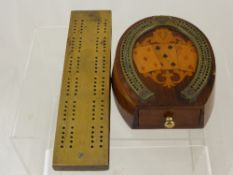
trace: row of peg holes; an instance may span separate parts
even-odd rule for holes
[[[96,133],[95,128],[95,127],[93,124],[91,127],[91,134],[90,143],[90,147],[92,150],[95,146],[95,131]],[[92,123],[94,123],[96,119],[96,100],[93,100],[92,103]],[[102,131],[103,126],[99,126],[101,127],[100,134],[99,143],[100,141],[99,148],[102,148],[103,146],[103,137],[102,133],[103,135],[103,129]],[[94,94],[96,94],[96,87],[97,81],[97,77],[94,77],[94,84],[93,86]]]
[[[71,81],[69,77],[68,76],[66,87],[66,96],[69,96],[71,92],[70,91],[71,85]],[[76,77],[74,81],[74,85],[75,83],[74,88],[74,95],[77,96],[78,94],[78,77]]]
[[[79,35],[79,42],[78,47],[78,51],[79,53],[82,47],[82,37],[84,29],[84,21],[82,18],[81,23]]]
[[[69,144],[69,148],[72,148],[73,147],[74,137],[74,126],[71,126],[70,129],[70,133]],[[64,126],[62,126],[61,142],[60,148],[64,148],[64,144],[66,132],[66,127]]]
[[[91,127],[91,136],[90,143],[91,141],[90,148],[94,148],[95,146],[95,127],[93,124]],[[99,49],[100,38],[98,36],[98,35],[100,32],[100,21],[98,21],[97,25],[97,29],[96,48],[96,52],[98,55]],[[92,102],[92,122],[94,123],[96,119],[96,102],[94,99]],[[99,148],[102,148],[103,146],[103,127],[101,124],[99,132]],[[100,109],[100,120],[103,120],[104,118],[104,100],[101,100]],[[102,77],[99,81],[101,82],[101,95],[104,95],[105,82],[105,78],[103,75]],[[94,77],[93,90],[93,95],[95,96],[97,92],[96,93],[97,81],[97,77]],[[98,74],[98,56],[95,57],[95,62],[94,73]],[[105,73],[106,63],[106,58],[107,57],[103,56],[102,71],[104,73]],[[106,38],[104,35],[103,42],[103,53],[107,52],[106,51]],[[104,33],[106,33],[106,30],[107,22],[105,19],[104,28]]]
[[[61,143],[60,147],[63,148],[64,148],[64,141],[66,133],[66,129],[65,122],[67,118],[68,105],[68,101],[66,99],[64,106],[63,117],[64,125],[62,127]],[[70,138],[69,143],[70,143],[69,147],[72,148],[73,145],[71,144],[73,144],[74,126],[71,126],[70,129],[71,130],[70,133]],[[76,104],[76,101],[73,101],[72,116],[72,120],[75,120]]]
[[[95,134],[96,130],[95,132],[95,127],[96,126],[92,125],[91,130],[91,141],[90,139],[91,143],[90,148],[94,148],[95,146],[95,138],[96,140],[95,136],[96,132]],[[99,148],[102,148],[103,146],[103,127],[101,124],[99,131]]]
[[[64,141],[66,132],[65,127],[66,126],[62,126],[61,138],[60,143],[61,141],[60,148],[64,148]],[[66,121],[67,117],[68,103],[68,101],[65,101],[63,112],[63,121]]]
[[[73,54],[75,47],[75,39],[74,34],[76,33],[77,29],[77,22],[76,18],[73,22],[74,24],[72,28],[73,32],[72,30],[73,37],[71,39],[71,51]],[[71,72],[70,71],[70,73],[71,73]]]
[[[60,148],[64,148],[65,137],[66,133],[66,128],[65,124],[67,119],[68,111],[68,101],[66,100],[64,105],[63,118],[64,124],[62,127],[61,139],[61,143]],[[69,148],[71,148],[73,147],[74,137],[74,126],[72,125],[70,126],[69,139]],[[72,101],[72,109],[70,112],[72,113],[71,118],[72,121],[75,121],[75,117],[77,116],[76,111],[76,100]],[[67,78],[66,91],[66,96],[69,96],[71,92],[70,93],[71,85],[71,81],[70,77]],[[69,56],[68,73],[72,74],[73,59],[73,56],[71,55]],[[73,53],[74,52],[76,39],[73,34],[73,38],[72,36],[71,39],[71,53]],[[77,96],[78,90],[78,77],[75,77],[74,84],[75,82],[74,89],[74,95]],[[74,20],[73,33],[74,34],[75,34],[77,30],[77,21],[76,19]],[[76,73],[80,73],[78,72],[80,61],[79,57],[77,57],[77,66]],[[83,25],[83,21],[81,21],[81,29]],[[81,46],[80,44],[79,47]],[[81,37],[81,35],[79,36]],[[81,39],[83,38],[79,38]]]
[[[60,148],[64,148],[64,141],[66,133],[66,128],[65,123],[67,122],[65,122],[67,118],[68,105],[68,101],[66,100],[64,105],[63,118],[64,123],[62,127],[61,139],[61,143]],[[73,141],[74,135],[74,128],[73,124],[70,128],[70,135],[69,144],[69,148],[72,148],[73,144],[72,146],[74,139]],[[72,111],[73,113],[72,120],[75,120],[75,114],[76,110],[75,112],[76,108],[76,101],[73,101]]]

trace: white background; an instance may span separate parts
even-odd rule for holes
[[[112,42],[112,59],[114,59],[115,49],[120,36],[127,27],[142,18],[157,15],[170,15],[183,18],[191,22],[200,28],[207,36],[211,43],[215,53],[217,65],[217,76],[216,101],[214,113],[204,131],[205,135],[205,141],[208,146],[212,170],[213,174],[220,175],[229,175],[233,174],[233,153],[231,148],[233,147],[233,114],[231,114],[233,94],[231,90],[233,86],[232,80],[233,72],[232,68],[233,64],[233,53],[232,49],[233,37],[233,22],[232,18],[233,14],[233,1],[229,0],[191,0],[145,0],[141,1],[137,0],[73,0],[42,0],[38,1],[34,0],[13,0],[5,1],[1,0],[0,3],[0,175],[17,174],[26,174],[20,161],[16,155],[9,138],[11,135],[17,115],[17,111],[20,101],[20,92],[30,59],[30,50],[32,47],[32,41],[35,31],[40,28],[54,26],[68,26],[70,10],[93,9],[108,9],[112,10],[113,25]]]

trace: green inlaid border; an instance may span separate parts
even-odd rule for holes
[[[186,99],[192,101],[201,91],[205,86],[207,84],[211,69],[212,62],[212,58],[211,49],[206,38],[201,31],[191,24],[181,19],[167,16],[156,16],[154,17],[148,18],[141,21],[132,26],[122,38],[122,42],[120,48],[120,63],[122,68],[123,74],[127,82],[136,94],[143,100],[145,100],[154,95],[154,92],[150,91],[141,81],[136,72],[134,65],[133,66],[132,52],[134,45],[138,38],[147,32],[157,27],[165,26],[175,28],[179,32],[183,34],[191,40],[195,46],[197,50],[198,54],[198,65],[194,77],[190,83],[180,92],[181,96]]]

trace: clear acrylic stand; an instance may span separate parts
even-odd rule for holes
[[[110,169],[106,171],[68,171],[53,171],[52,166],[53,147],[58,106],[63,65],[67,33],[67,27],[59,26],[40,28],[36,30],[30,57],[30,61],[27,68],[27,72],[21,92],[20,104],[18,109],[17,118],[11,139],[16,152],[24,167],[28,175],[43,175],[84,174],[119,175],[142,175],[140,174],[152,175],[156,174],[163,175],[177,174],[182,175],[211,175],[211,170],[209,162],[208,148],[205,143],[204,133],[203,129],[185,130],[133,130],[128,127],[120,115],[116,107],[113,96],[111,96],[111,128],[110,151]],[[114,47],[112,53],[116,52]],[[114,57],[111,58],[113,63]]]

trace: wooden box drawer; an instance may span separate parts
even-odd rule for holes
[[[139,111],[139,128],[168,128],[165,124],[167,122],[167,117],[171,117],[174,125],[170,128],[197,128],[201,126],[202,118],[200,109],[187,109],[181,108],[177,109],[175,108],[170,110],[162,109],[155,109],[151,108],[153,109],[143,109]]]

